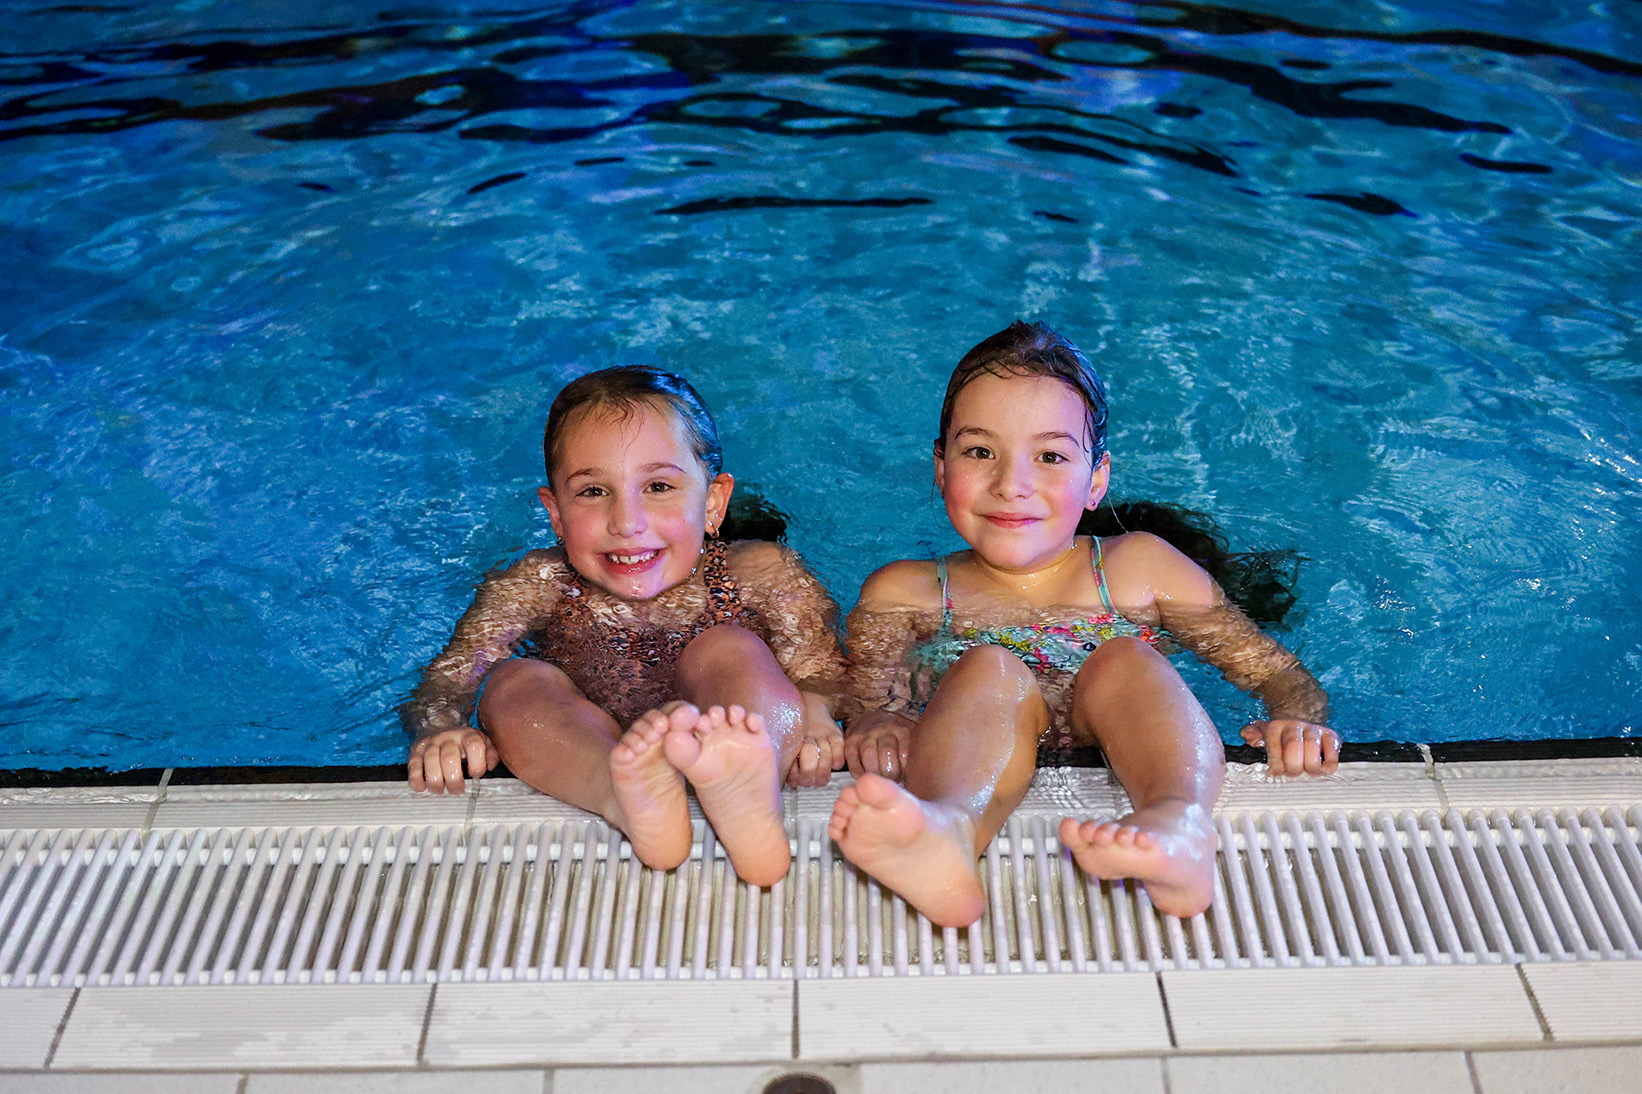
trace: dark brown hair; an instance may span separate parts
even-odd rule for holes
[[[612,408],[625,418],[645,404],[672,412],[686,427],[694,454],[703,463],[710,481],[723,470],[722,451],[715,424],[701,397],[689,383],[675,374],[646,366],[617,366],[582,375],[565,386],[551,404],[543,434],[543,453],[548,484],[551,489],[564,430],[573,419],[595,409]]]
[[[941,409],[939,433],[935,441],[935,454],[941,458],[957,394],[982,373],[998,376],[1052,377],[1068,385],[1084,402],[1091,462],[1097,464],[1106,450],[1107,408],[1105,384],[1086,357],[1074,344],[1042,323],[1028,324],[1017,320],[1008,328],[985,339],[965,354],[951,374]]]

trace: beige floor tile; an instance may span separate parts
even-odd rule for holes
[[[837,1094],[860,1094],[856,1069],[849,1067],[814,1068],[787,1063],[775,1065],[672,1067],[582,1068],[559,1068],[552,1072],[552,1094],[744,1094],[761,1094],[769,1084],[784,1076],[799,1074],[819,1076],[830,1083]]]
[[[1453,1046],[1540,1042],[1544,1036],[1514,968],[1506,966],[1462,966],[1211,970],[1163,973],[1163,985],[1178,1046],[1185,1050],[1303,1051],[1316,1048]]]
[[[1254,1056],[1177,1056],[1165,1060],[1170,1094],[1415,1094],[1474,1094],[1463,1051],[1443,1052],[1396,1052],[1365,1054],[1262,1055]]]
[[[1165,1094],[1162,1061],[1157,1058],[1143,1057],[1127,1059],[1035,1060],[863,1064],[860,1070],[861,1094],[1059,1094]]]
[[[1472,1058],[1482,1094],[1635,1094],[1642,1086],[1642,1046],[1561,1048],[1525,1051],[1477,1051]]]
[[[0,1068],[43,1068],[52,1044],[74,991],[68,988],[0,989],[0,1043]]]
[[[250,1075],[243,1094],[453,1094],[543,1094],[551,1088],[546,1070],[493,1070],[489,1071],[339,1072],[295,1074],[274,1073]]]
[[[1626,961],[1526,964],[1522,968],[1555,1040],[1564,1041],[1615,1040],[1642,1040],[1642,963]]]
[[[902,1058],[1049,1057],[1072,1054],[1117,1054],[1165,1051],[1170,1043],[1155,978],[1147,973],[1090,975],[937,976],[871,979],[805,980],[798,985],[800,1058],[807,1060],[864,1060]]]
[[[53,1062],[53,1067],[90,1069],[153,1068],[188,1070],[231,1068],[239,1070],[414,1066],[431,987],[426,985],[289,985],[281,986],[185,986],[82,988]]]
[[[517,1064],[572,1065],[714,1063],[778,1062],[792,1058],[792,985],[789,981],[689,981],[493,984],[477,983],[440,985],[426,1039],[425,1063],[439,1067],[486,1066]]]
[[[241,1080],[239,1073],[105,1073],[50,1073],[29,1075],[0,1074],[0,1094],[236,1094]]]

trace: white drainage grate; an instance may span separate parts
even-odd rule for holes
[[[985,857],[990,909],[978,924],[964,930],[938,929],[839,858],[817,817],[795,821],[796,862],[788,878],[768,891],[739,883],[706,830],[690,863],[667,874],[643,868],[601,822],[585,820],[434,826],[15,831],[0,841],[0,986],[469,981],[475,980],[785,978],[1618,959],[1642,957],[1642,807],[1606,810],[1334,812],[1288,811],[1222,814],[1217,898],[1208,913],[1186,920],[1156,914],[1138,885],[1088,880],[1053,839],[1055,816],[1017,814]]]

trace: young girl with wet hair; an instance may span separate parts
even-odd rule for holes
[[[547,484],[538,491],[561,544],[528,553],[505,571],[486,577],[443,652],[428,667],[404,715],[415,737],[407,769],[414,789],[461,793],[467,778],[479,778],[501,759],[516,776],[543,793],[602,816],[628,837],[638,858],[651,868],[672,869],[688,856],[692,841],[685,786],[689,782],[740,878],[762,887],[784,877],[791,859],[780,807],[780,785],[822,785],[842,763],[842,738],[829,706],[841,687],[843,660],[833,628],[837,606],[795,553],[773,542],[719,540],[733,490],[712,420],[695,389],[676,375],[645,367],[617,367],[582,376],[562,389],[550,408],[543,439]],[[482,730],[469,724],[476,706]]]
[[[976,860],[1027,790],[1045,734],[1060,746],[1097,744],[1132,802],[1132,812],[1113,821],[1064,819],[1059,838],[1089,875],[1139,878],[1157,909],[1184,917],[1204,910],[1212,899],[1216,837],[1210,816],[1224,779],[1224,747],[1206,712],[1158,648],[1168,636],[1265,701],[1269,717],[1243,728],[1244,740],[1264,747],[1274,775],[1333,771],[1341,740],[1327,725],[1327,697],[1298,659],[1257,629],[1198,565],[1157,537],[1140,531],[1105,539],[1076,535],[1079,518],[1102,501],[1110,475],[1104,385],[1081,351],[1049,328],[1018,322],[974,347],[960,362],[949,381],[934,449],[934,476],[950,521],[971,549],[941,559],[896,561],[870,575],[848,620],[851,712],[843,749],[857,781],[841,793],[828,829],[848,858],[942,926],[965,926],[981,916],[984,902]]]

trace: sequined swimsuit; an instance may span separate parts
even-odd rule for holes
[[[913,668],[913,693],[919,709],[927,703],[940,679],[964,651],[979,645],[997,645],[1012,652],[1040,677],[1074,677],[1088,657],[1104,642],[1119,636],[1140,638],[1156,648],[1167,650],[1163,635],[1154,628],[1128,620],[1113,607],[1106,583],[1100,539],[1092,540],[1091,560],[1104,611],[1097,615],[1060,622],[1011,626],[954,628],[946,558],[937,561],[937,572],[942,588],[943,609],[940,629],[932,637],[909,650],[908,659]],[[1058,716],[1051,721],[1059,724],[1066,720]]]
[[[701,613],[683,626],[664,628],[627,628],[596,618],[586,604],[589,589],[581,575],[573,572],[573,584],[565,590],[556,618],[545,621],[527,635],[520,653],[552,663],[565,671],[588,698],[623,723],[672,699],[677,661],[691,641],[709,628],[722,624],[737,624],[768,640],[768,628],[761,614],[743,604],[728,566],[726,544],[708,540],[701,560],[702,578],[710,599]]]

